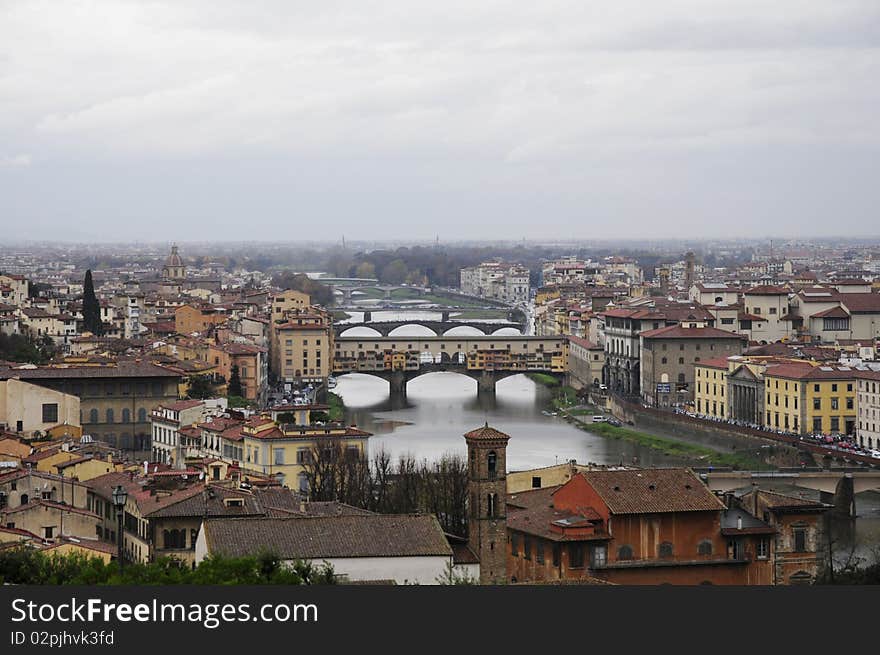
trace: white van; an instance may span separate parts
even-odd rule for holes
[[[605,422],[607,421],[607,417],[603,415],[594,415],[592,418],[592,422],[595,423]]]

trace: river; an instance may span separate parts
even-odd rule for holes
[[[411,452],[417,459],[436,460],[445,453],[467,455],[462,434],[486,423],[510,435],[508,450],[508,469],[514,471],[547,466],[573,459],[583,464],[636,464],[642,466],[680,466],[694,463],[634,443],[609,439],[577,428],[560,418],[543,414],[549,407],[552,391],[521,374],[498,381],[495,397],[478,397],[475,380],[453,373],[431,373],[412,380],[408,385],[406,398],[390,398],[388,382],[368,375],[351,374],[340,377],[335,392],[345,401],[347,421],[373,433],[369,447],[372,454],[383,448],[394,457]],[[858,495],[856,501],[858,518],[855,522],[837,521],[833,525],[835,560],[843,561],[855,545],[855,555],[869,560],[880,543],[880,493],[867,492]],[[817,499],[818,494],[805,490],[781,486],[778,491]]]
[[[375,434],[370,440],[371,452],[384,449],[393,456],[410,453],[419,459],[433,460],[448,452],[466,455],[463,433],[487,423],[511,436],[508,448],[508,470],[520,470],[547,466],[573,459],[581,463],[616,464],[632,464],[635,456],[641,466],[671,466],[686,463],[679,458],[670,457],[652,449],[622,441],[610,440],[579,429],[560,418],[542,414],[548,407],[552,392],[522,374],[498,381],[495,397],[477,396],[476,380],[454,373],[431,373],[412,380],[408,385],[406,398],[389,398],[388,382],[368,375],[351,374],[340,377],[335,392],[344,400],[347,410],[347,420]]]

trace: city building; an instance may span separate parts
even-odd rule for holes
[[[695,365],[705,359],[742,354],[747,340],[741,335],[711,327],[686,327],[679,324],[640,332],[640,349],[641,395],[644,402],[653,406],[665,407],[692,403],[694,399]]]
[[[880,450],[880,370],[856,370],[854,374],[857,386],[857,396],[856,403],[858,410],[858,422],[856,428],[856,438],[860,446]]]
[[[149,412],[160,404],[177,400],[180,374],[148,362],[123,360],[117,362],[95,365],[78,364],[0,368],[0,380],[18,379],[42,387],[78,397],[80,402],[80,424],[85,433],[122,449],[135,451],[150,456],[150,431]]]
[[[48,430],[60,424],[79,427],[80,423],[80,400],[77,396],[23,381],[14,377],[4,379],[0,377],[0,430],[6,430],[33,437],[45,436]]]
[[[327,562],[343,582],[374,582],[428,585],[440,583],[453,564],[453,551],[436,517],[432,515],[412,515],[360,513],[350,513],[345,515],[277,518],[207,518],[198,532],[195,554],[196,564],[211,554],[232,557],[252,556],[271,547],[285,563],[303,560],[319,566]]]
[[[708,584],[767,585],[773,583],[774,527],[739,510],[726,507],[690,469],[632,469],[626,470],[579,472],[563,485],[520,492],[508,496],[508,573],[511,582],[535,582],[596,578],[620,584]]]
[[[855,371],[851,367],[805,362],[786,362],[768,365],[764,372],[765,394],[765,425],[801,434],[840,434],[855,435],[857,422]]]
[[[271,326],[270,369],[280,381],[300,383],[323,383],[330,374],[333,365],[334,337],[331,314],[316,307],[312,306],[304,309],[293,309],[284,311],[279,318],[274,312]]]
[[[529,298],[530,282],[530,272],[526,267],[516,264],[507,264],[499,262],[484,262],[477,266],[461,269],[460,276],[460,288],[463,293],[470,295],[507,302],[514,304],[527,302]]]
[[[585,339],[574,336],[568,336],[568,364],[567,369],[569,381],[569,385],[576,389],[589,388],[598,389],[602,384],[602,377],[605,364],[605,352],[602,347]]]

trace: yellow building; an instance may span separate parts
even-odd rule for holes
[[[75,395],[53,390],[12,377],[0,381],[0,427],[32,437],[38,432],[43,434],[61,424],[66,424],[80,428],[80,399]],[[11,369],[9,376],[16,375],[17,371]]]
[[[289,289],[274,295],[271,300],[271,311],[272,319],[281,318],[285,313],[296,310],[304,310],[310,307],[311,304],[309,295],[300,291]]]
[[[695,410],[698,415],[720,418],[726,418],[730,415],[727,406],[727,381],[730,365],[729,360],[725,357],[706,360],[695,364],[695,383],[694,396]]]
[[[332,369],[332,358],[334,350],[334,340],[331,315],[315,306],[283,312],[280,316],[273,315],[271,329],[270,368],[279,379],[289,382],[321,382],[329,376]]]
[[[853,370],[848,367],[810,362],[789,361],[768,366],[764,374],[765,394],[765,422],[769,426],[802,434],[854,434],[857,423],[856,398],[856,382]]]
[[[353,427],[341,426],[279,425],[267,417],[257,417],[251,419],[240,428],[242,459],[240,463],[243,470],[276,477],[283,486],[289,486],[302,491],[308,491],[306,467],[316,456],[319,450],[327,446],[341,445],[347,456],[366,456],[368,439],[372,434]]]

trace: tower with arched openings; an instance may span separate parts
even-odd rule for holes
[[[506,449],[510,436],[486,425],[464,434],[468,449],[468,480],[469,502],[468,519],[469,545],[480,561],[480,584],[498,584],[507,580],[506,472]]]

